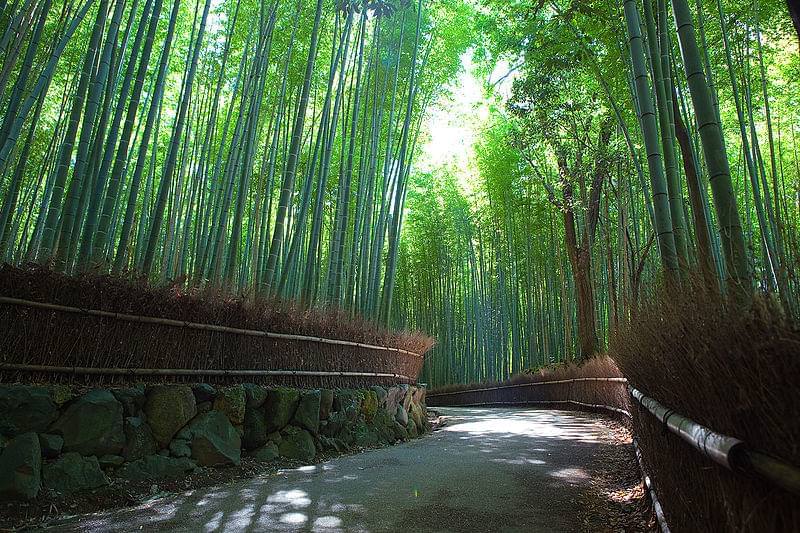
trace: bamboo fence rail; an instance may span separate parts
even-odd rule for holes
[[[505,389],[509,389],[538,386],[570,383],[579,382],[614,382],[627,383],[627,379],[622,377],[582,377],[569,379],[542,381],[518,384],[483,388],[477,389],[468,389],[456,391],[435,394],[429,396],[438,397],[468,393],[491,391]]]
[[[631,395],[651,414],[662,422],[668,430],[678,436],[706,457],[730,470],[757,475],[758,477],[795,494],[800,495],[800,468],[765,453],[750,449],[745,442],[737,438],[716,432],[685,417],[668,408],[629,385],[628,389]]]
[[[370,372],[287,370],[228,370],[206,369],[155,369],[78,367],[0,363],[0,370],[32,372],[44,372],[83,375],[151,376],[214,376],[237,377],[281,376],[338,377],[375,377],[401,379],[413,381],[410,377],[401,374]]]
[[[250,329],[93,309],[0,296],[0,308],[10,320],[0,328],[5,348],[0,350],[0,380],[18,379],[21,374],[33,374],[46,379],[71,380],[76,376],[107,377],[114,381],[135,378],[162,378],[170,380],[188,380],[193,376],[221,382],[247,377],[260,383],[291,383],[312,386],[360,386],[365,383],[415,383],[424,358],[423,354],[397,347],[331,338]],[[24,317],[14,309],[29,309],[40,316]]]
[[[180,328],[226,333],[282,340],[311,342],[323,344],[345,346],[378,351],[395,352],[423,359],[424,355],[399,348],[382,346],[371,344],[312,336],[279,333],[230,327],[210,324],[204,324],[163,318],[142,316],[99,310],[88,309],[26,300],[7,297],[0,297],[0,304],[29,307],[62,312],[114,319],[123,321],[162,325]]]

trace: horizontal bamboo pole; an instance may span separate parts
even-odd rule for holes
[[[738,447],[742,446],[744,442],[739,439],[718,433],[687,418],[664,406],[654,399],[644,395],[641,391],[629,386],[630,395],[635,399],[672,432],[699,451],[705,456],[729,469],[733,469],[734,465],[731,460],[731,453]]]
[[[744,469],[751,471],[764,478],[769,480],[790,492],[800,495],[800,469],[779,460],[763,453],[747,449],[743,449],[743,453],[745,464]]]
[[[687,418],[674,412],[635,388],[628,386],[630,394],[650,413],[664,423],[667,428],[707,457],[733,471],[752,473],[790,492],[800,495],[800,468],[758,451],[752,450],[740,439],[718,433]]]
[[[350,341],[311,336],[278,333],[255,330],[235,328],[224,326],[198,323],[155,317],[147,317],[99,310],[85,309],[55,304],[38,302],[8,297],[0,297],[0,304],[28,307],[114,319],[123,321],[162,325],[205,331],[209,331],[285,340],[312,342],[324,344],[347,346],[379,351],[395,352],[421,358],[424,355],[399,348],[381,346]]]
[[[413,380],[407,376],[398,374],[386,373],[340,371],[274,370],[241,370],[191,369],[154,369],[75,367],[0,363],[0,371],[11,371],[44,372],[83,375],[112,375],[135,376],[219,376],[242,377],[289,376],[328,377],[371,377],[401,379],[411,382]]]
[[[631,416],[628,411],[614,407],[601,404],[594,404],[586,403],[574,400],[527,400],[529,401],[509,402],[486,402],[446,406],[434,406],[434,408],[439,407],[470,407],[513,406],[540,405],[550,404],[569,404],[589,408],[607,410],[630,418]],[[426,398],[430,398],[430,395],[426,395]]]
[[[477,389],[468,389],[443,393],[432,394],[428,394],[427,397],[437,397],[461,394],[479,392],[526,387],[546,385],[560,384],[578,382],[612,382],[627,383],[627,379],[623,377],[583,377],[576,378],[535,382],[511,385],[505,385],[493,387]]]

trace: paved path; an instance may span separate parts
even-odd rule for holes
[[[593,415],[554,410],[442,408],[441,413],[450,416],[446,426],[428,437],[400,445],[341,458],[264,477],[169,496],[148,502],[139,507],[86,516],[56,527],[58,531],[185,531],[189,532],[290,531],[579,531],[587,528],[580,518],[580,507],[591,484],[593,456],[616,444],[608,438],[608,431],[602,419]]]

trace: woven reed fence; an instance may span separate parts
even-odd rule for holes
[[[320,337],[279,333],[80,308],[0,296],[0,381],[36,380],[51,381],[142,381],[146,380],[226,382],[232,380],[305,386],[361,386],[367,384],[415,383],[425,356],[405,349]]]
[[[545,405],[611,411],[626,415],[631,411],[630,398],[626,390],[627,379],[620,377],[580,377],[574,378],[487,387],[432,394],[427,395],[429,406],[528,405]]]

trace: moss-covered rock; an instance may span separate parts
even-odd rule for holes
[[[246,397],[246,408],[251,409],[262,407],[267,398],[268,390],[267,388],[257,384],[248,383],[243,385]]]
[[[348,446],[341,440],[337,438],[332,438],[321,436],[320,435],[319,440],[324,450],[333,450],[339,453],[347,452]]]
[[[105,455],[98,458],[98,461],[101,468],[105,468],[116,467],[121,466],[125,461],[124,457],[116,455]]]
[[[293,424],[302,427],[306,429],[315,435],[319,433],[319,417],[321,398],[321,394],[319,390],[312,390],[304,393],[301,397],[293,419]]]
[[[382,387],[378,385],[374,385],[369,388],[376,394],[378,402],[378,406],[380,407],[384,406],[387,398],[387,390]]]
[[[19,385],[0,386],[0,433],[11,437],[31,431],[38,432],[45,431],[58,416],[58,409],[47,388]]]
[[[339,411],[331,413],[325,424],[321,426],[320,431],[324,436],[331,437],[336,437],[345,427],[349,423],[347,416],[344,412]]]
[[[376,413],[373,419],[372,424],[375,430],[379,436],[381,441],[390,444],[395,442],[396,440],[394,429],[394,425],[395,421],[393,416],[383,409],[379,409]]]
[[[97,457],[84,457],[77,453],[71,452],[65,454],[52,463],[48,463],[43,466],[43,483],[45,487],[65,495],[69,495],[78,492],[98,488],[109,484],[109,480],[103,472]]]
[[[268,433],[281,430],[287,426],[292,419],[297,409],[300,398],[300,392],[296,389],[284,388],[282,387],[269,390],[264,404],[265,418]]]
[[[232,464],[240,465],[241,453],[241,440],[239,434],[230,422],[226,415],[219,411],[213,410],[208,413],[200,414],[189,424],[188,428],[191,435],[191,456],[200,466],[208,466]]]
[[[180,439],[174,439],[169,446],[170,456],[179,458],[184,457],[191,457],[192,453],[192,450],[188,441]]]
[[[424,406],[426,401],[426,395],[427,389],[424,387],[417,387],[413,394],[413,402],[419,405]]]
[[[246,399],[245,388],[241,385],[237,385],[221,389],[213,403],[213,410],[223,412],[228,418],[232,425],[240,425],[244,422],[244,418],[246,409]]]
[[[408,431],[405,426],[401,424],[397,421],[395,421],[392,427],[396,440],[407,440],[409,437]]]
[[[307,462],[313,461],[316,454],[316,448],[313,438],[310,433],[303,429],[293,426],[288,426],[282,433],[283,438],[279,446],[279,452],[282,457]]]
[[[407,412],[402,405],[397,405],[395,412],[395,420],[402,425],[405,426],[408,424],[409,417]]]
[[[367,421],[371,421],[374,417],[378,409],[379,404],[377,395],[374,390],[369,390],[364,392],[364,398],[362,404],[362,411]]]
[[[419,436],[419,432],[417,427],[413,419],[409,418],[408,425],[407,423],[406,429],[409,436],[409,438],[415,438]]]
[[[262,462],[270,462],[278,458],[280,454],[278,445],[273,442],[267,442],[265,445],[253,451],[250,455],[256,460]]]
[[[391,412],[395,411],[398,405],[402,406],[405,396],[408,387],[404,385],[402,386],[395,386],[388,389],[386,398],[384,402],[384,408]]]
[[[424,409],[421,405],[414,402],[410,403],[411,408],[409,412],[409,417],[414,421],[417,428],[421,433],[427,431],[428,427],[427,414]]]
[[[362,411],[362,404],[364,401],[365,394],[361,391],[350,389],[337,389],[334,395],[333,410],[336,412],[345,412],[351,421],[355,421],[360,415]]]
[[[52,426],[49,432],[61,434],[64,440],[63,451],[68,452],[77,452],[85,456],[100,456],[108,454],[119,454],[125,444],[125,438],[123,428],[123,408],[121,403],[117,401],[112,393],[106,390],[98,389],[89,392],[70,404],[64,412]]]
[[[136,387],[120,389],[115,389],[111,391],[114,396],[123,406],[123,413],[125,417],[132,417],[139,416],[145,402],[145,387],[142,385]]]
[[[31,499],[36,497],[41,487],[41,451],[37,433],[29,432],[17,436],[8,443],[0,457],[0,498],[11,499]]]
[[[195,397],[196,405],[204,402],[213,402],[217,395],[217,391],[215,387],[209,384],[205,383],[200,383],[198,384],[192,385],[192,391]]]
[[[63,438],[60,435],[44,433],[46,434],[39,434],[39,440],[42,456],[46,458],[55,458],[61,453],[64,442]]]
[[[246,411],[243,426],[242,444],[245,450],[254,450],[265,445],[268,440],[267,436],[268,434],[267,430],[266,417],[263,407],[253,408],[248,407]]]
[[[126,440],[122,454],[126,461],[133,461],[157,452],[158,446],[149,425],[141,417],[127,417],[124,422],[124,431]]]
[[[184,385],[164,385],[150,388],[147,392],[144,408],[148,423],[157,442],[161,448],[166,448],[177,432],[190,420],[196,415],[196,401],[191,388]]]
[[[406,393],[403,400],[403,406],[406,410],[409,414],[411,409],[411,404],[413,401],[413,397],[417,389],[416,387],[412,386],[408,386]]]
[[[71,386],[67,384],[51,384],[49,388],[51,398],[56,405],[60,407],[74,398],[74,392]]]
[[[381,442],[381,435],[373,428],[368,425],[363,420],[356,423],[356,424],[352,429],[353,440],[355,445],[364,448],[374,447],[379,445]]]
[[[321,389],[320,392],[320,407],[319,416],[320,420],[327,420],[333,408],[334,395],[334,391],[330,389]]]
[[[187,458],[176,458],[159,455],[150,455],[124,465],[115,472],[117,477],[131,481],[142,481],[146,480],[153,481],[161,479],[178,477],[194,470],[197,466],[194,462]]]

